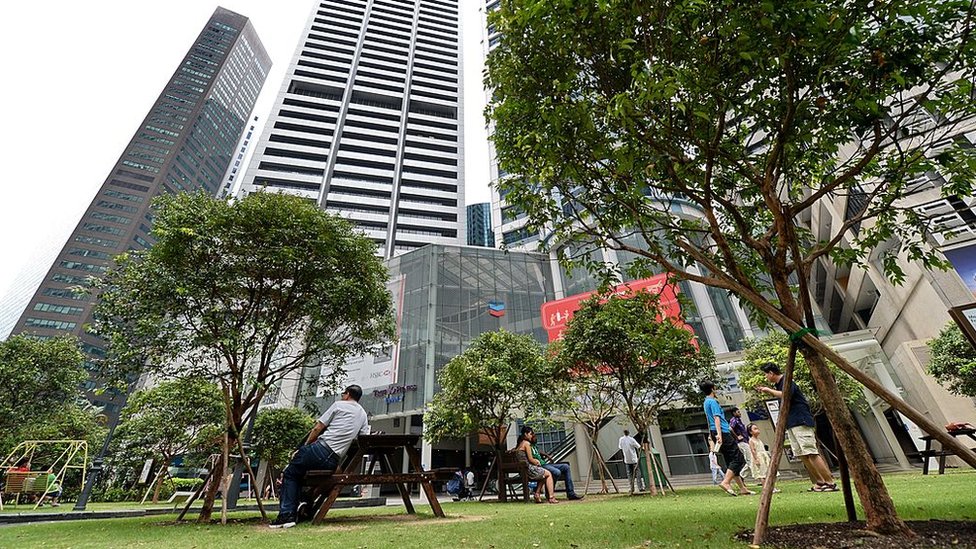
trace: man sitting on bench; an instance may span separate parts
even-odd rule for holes
[[[280,503],[278,517],[271,523],[270,528],[290,528],[296,524],[302,482],[306,473],[311,470],[333,470],[337,468],[343,455],[347,452],[353,440],[361,434],[370,434],[370,429],[366,412],[359,403],[362,393],[361,387],[357,385],[350,385],[343,392],[340,400],[331,405],[318,420],[310,432],[305,442],[293,455],[283,474],[283,481],[280,492]]]
[[[532,428],[528,426],[523,426],[521,432],[530,443],[533,457],[540,462],[542,467],[550,472],[553,476],[553,481],[563,480],[566,488],[567,499],[572,500],[580,500],[584,497],[575,493],[569,464],[565,463],[550,463],[551,456],[542,452],[538,449],[536,434]],[[555,495],[549,494],[549,498]]]

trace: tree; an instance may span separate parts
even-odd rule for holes
[[[158,472],[154,480],[153,503],[158,502],[160,491],[169,467],[175,458],[192,452],[208,444],[212,440],[214,428],[220,428],[224,423],[224,412],[223,399],[219,388],[213,382],[200,378],[178,378],[162,382],[148,389],[137,392],[130,397],[121,413],[120,421],[113,439],[115,454],[141,460],[152,459],[157,462]]]
[[[506,449],[505,439],[508,426],[518,418],[543,418],[562,407],[564,393],[560,387],[564,378],[543,355],[542,346],[530,336],[500,330],[480,334],[465,351],[448,362],[438,375],[440,391],[435,394],[424,415],[424,438],[435,443],[446,438],[463,437],[475,432],[486,436],[495,451],[497,464]],[[498,468],[499,496],[503,501],[506,497],[502,475]]]
[[[583,426],[587,433],[589,439],[591,459],[596,457],[596,467],[601,483],[601,493],[608,493],[605,459],[599,449],[598,442],[600,431],[610,420],[620,412],[618,392],[616,391],[613,378],[600,372],[577,372],[571,379],[567,387],[567,399],[568,405],[565,411],[575,422]],[[561,342],[555,342],[548,347],[553,360],[559,360],[559,351],[562,346]]]
[[[587,375],[603,375],[613,380],[608,389],[615,392],[622,408],[637,430],[644,435],[645,448],[649,451],[650,426],[656,423],[662,409],[678,399],[699,403],[698,383],[704,379],[717,379],[714,354],[709,347],[699,345],[694,334],[681,323],[661,313],[658,296],[645,290],[626,295],[596,295],[584,302],[568,323],[558,358],[564,369]],[[649,463],[648,470],[653,471],[654,465]],[[651,451],[645,453],[651,459]]]
[[[214,380],[220,387],[225,405],[227,432],[222,461],[215,470],[224,472],[231,447],[240,450],[240,432],[269,388],[289,374],[318,368],[324,379],[340,380],[346,357],[367,353],[396,337],[392,303],[386,287],[387,271],[375,253],[375,244],[342,219],[300,197],[257,192],[232,203],[197,194],[164,195],[156,199],[152,235],[156,243],[148,250],[121,255],[98,287],[102,292],[93,329],[111,343],[106,366],[120,378],[134,371],[146,371],[162,377],[194,376]],[[199,520],[208,522],[219,483],[211,482]]]
[[[955,323],[949,323],[943,328],[938,337],[927,342],[931,352],[931,357],[928,367],[929,372],[952,392],[958,395],[976,397],[976,351]]]
[[[290,459],[292,453],[307,436],[316,420],[305,412],[297,408],[264,408],[257,415],[252,434],[252,445],[258,457],[268,463],[268,476],[273,479],[277,476],[272,471],[281,471]],[[263,486],[257,485],[257,493],[262,493]]]
[[[756,387],[770,385],[760,368],[763,363],[772,362],[784,370],[789,350],[789,340],[786,334],[779,330],[771,332],[762,338],[745,340],[744,363],[737,368],[739,386],[746,391],[748,398],[745,405],[751,409],[761,408],[763,401],[770,400],[768,396],[757,391]],[[866,411],[866,406],[861,385],[834,364],[828,366],[837,383],[838,388],[844,401],[849,408]],[[813,414],[817,415],[823,412],[823,405],[816,390],[816,386],[802,357],[797,357],[793,379],[807,399]]]
[[[976,178],[976,150],[964,139],[952,139],[974,114],[973,5],[963,1],[874,3],[794,0],[755,3],[680,1],[663,3],[623,0],[550,3],[539,0],[506,0],[490,19],[502,38],[488,57],[486,85],[493,90],[488,111],[500,169],[514,175],[499,182],[501,194],[528,219],[528,228],[548,231],[542,241],[551,246],[602,246],[635,254],[630,272],[662,268],[680,278],[730,291],[761,321],[771,320],[796,338],[831,423],[848,458],[870,531],[908,534],[825,362],[827,358],[975,467],[976,455],[887,389],[854,367],[816,337],[810,286],[813,265],[823,260],[854,267],[867,261],[875,249],[885,274],[896,283],[905,279],[900,261],[915,262],[928,269],[948,266],[926,236],[940,228],[905,199],[928,186],[936,173],[944,196],[971,196]],[[846,213],[842,221],[812,233],[805,220],[831,199]]]
[[[77,338],[65,337],[43,340],[26,335],[18,334],[0,343],[0,412],[0,450],[8,451],[21,441],[29,432],[58,418],[68,404],[73,403],[79,393],[78,386],[88,376],[82,366],[86,356],[80,351]]]

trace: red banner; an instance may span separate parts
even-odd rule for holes
[[[631,296],[640,291],[646,291],[660,296],[660,309],[665,316],[680,321],[680,305],[677,297],[680,291],[676,284],[668,284],[666,274],[660,274],[653,277],[621,284],[613,288],[613,294],[625,297]],[[550,342],[561,339],[563,333],[569,321],[580,307],[581,303],[597,292],[587,292],[544,303],[541,308],[543,326],[546,330]]]

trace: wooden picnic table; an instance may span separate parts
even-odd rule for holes
[[[944,474],[946,457],[953,454],[942,449],[938,450],[932,450],[932,444],[935,439],[932,435],[925,435],[919,438],[926,442],[925,450],[919,453],[923,458],[923,475],[927,475],[929,471],[929,457],[939,457],[939,469],[938,474]],[[976,441],[976,429],[970,428],[965,428],[947,431],[953,437],[967,436],[974,441]]]
[[[416,445],[420,439],[420,435],[408,434],[379,434],[375,435],[360,435],[353,443],[343,460],[335,471],[321,471],[313,470],[306,473],[304,485],[313,490],[312,498],[314,514],[313,523],[322,521],[338,497],[343,486],[360,485],[393,484],[397,488],[408,514],[416,514],[410,498],[409,485],[417,482],[423,491],[435,516],[444,517],[444,513],[438,501],[432,484],[433,480],[448,480],[451,473],[447,471],[424,471]],[[394,472],[390,457],[405,450],[408,457],[409,472]],[[365,455],[371,456],[365,473],[358,472]],[[381,471],[375,473],[376,463]]]

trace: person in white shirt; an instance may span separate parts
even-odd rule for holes
[[[638,485],[643,483],[640,470],[638,466],[638,452],[640,448],[640,444],[634,438],[630,436],[629,430],[624,429],[624,435],[620,437],[618,444],[618,448],[622,450],[624,462],[627,469],[628,478],[630,485],[630,493],[632,496],[635,492],[635,481]],[[640,481],[636,480],[640,477]],[[642,487],[639,488],[643,491]]]
[[[357,436],[371,433],[366,412],[359,403],[363,389],[357,385],[350,385],[343,392],[340,400],[332,404],[320,417],[310,432],[305,442],[294,454],[284,471],[280,497],[279,515],[271,524],[271,528],[288,528],[296,524],[298,502],[300,498],[302,482],[307,471],[314,470],[334,470]]]

